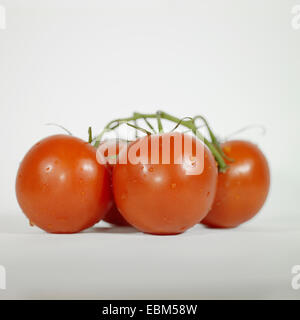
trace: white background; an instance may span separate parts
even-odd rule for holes
[[[7,268],[8,289],[0,293],[5,298],[198,298],[300,298],[300,291],[293,291],[290,285],[292,265],[300,264],[300,213],[298,208],[300,168],[299,134],[300,98],[300,31],[291,27],[292,7],[300,2],[289,0],[192,0],[117,0],[108,1],[76,0],[0,0],[6,9],[6,30],[0,30],[0,56],[1,164],[0,195],[0,263]],[[74,236],[61,236],[47,235],[38,229],[30,229],[16,202],[14,190],[15,177],[19,162],[34,142],[50,134],[59,133],[60,129],[44,126],[50,122],[61,124],[85,140],[89,124],[98,133],[110,119],[128,115],[134,111],[152,112],[158,109],[163,109],[180,117],[199,114],[207,116],[215,130],[223,137],[249,124],[263,124],[268,132],[263,137],[255,129],[240,136],[256,142],[268,157],[272,172],[272,189],[267,204],[254,220],[238,229],[225,231],[209,230],[199,227],[179,237],[153,237],[127,230],[120,234],[118,229],[103,229],[104,225],[90,232]]]

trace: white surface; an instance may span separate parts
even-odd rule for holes
[[[0,30],[0,110],[1,114],[0,219],[0,265],[7,267],[7,291],[0,291],[0,298],[147,298],[272,298],[285,297],[299,298],[300,292],[291,290],[291,267],[300,263],[299,231],[300,215],[298,203],[300,171],[299,127],[300,107],[299,75],[300,71],[300,30],[294,30],[291,25],[292,17],[291,10],[300,0],[202,0],[125,0],[0,0],[6,9],[6,30]],[[210,230],[197,228],[179,237],[155,237],[104,229],[72,236],[54,236],[29,228],[16,203],[14,185],[18,165],[27,150],[39,139],[61,131],[43,124],[51,122],[62,124],[76,135],[86,138],[89,124],[98,133],[108,121],[135,111],[152,112],[159,108],[182,117],[201,113],[207,116],[214,128],[223,137],[244,126],[258,123],[266,126],[268,134],[262,137],[253,130],[241,136],[257,142],[269,159],[272,175],[272,188],[268,202],[258,218],[241,228],[234,230]]]
[[[2,215],[0,221],[0,253],[1,259],[7,270],[7,291],[0,291],[0,299],[132,299],[275,299],[300,299],[300,292],[292,289],[292,266],[299,263],[300,256],[300,226],[296,225],[265,223],[252,223],[236,229],[228,230],[208,229],[198,225],[184,234],[177,236],[154,236],[142,234],[130,228],[110,228],[104,224],[77,235],[52,235],[28,226],[25,219]]]

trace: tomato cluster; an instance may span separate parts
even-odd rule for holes
[[[89,143],[70,135],[56,135],[43,139],[32,147],[25,156],[19,167],[16,180],[16,196],[21,208],[32,224],[50,233],[76,233],[92,226],[101,220],[120,226],[130,225],[143,232],[162,235],[180,234],[198,223],[202,223],[210,227],[227,228],[235,227],[250,219],[259,212],[267,197],[270,184],[270,174],[267,160],[257,146],[247,141],[235,140],[219,144],[207,123],[203,118],[210,134],[210,140],[201,136],[195,125],[195,119],[181,120],[164,113],[151,115],[135,114],[133,118],[126,118],[126,121],[150,118],[158,118],[158,134],[147,120],[147,123],[154,132],[151,136],[147,130],[135,127],[147,133],[144,137],[137,138],[130,142],[118,139],[102,141],[103,132],[96,139],[89,138]],[[162,133],[161,118],[172,121],[191,129],[192,134],[177,132]],[[109,122],[104,131],[112,130],[125,121],[121,119],[116,126],[116,121]]]

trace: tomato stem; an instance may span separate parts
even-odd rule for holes
[[[70,135],[71,137],[72,135],[72,133],[67,129],[61,125],[54,123],[46,123],[46,125],[55,126],[60,128]]]
[[[88,129],[88,143],[91,143],[93,139],[92,136],[92,130],[91,125]]]
[[[210,136],[212,144],[213,144],[218,151],[222,156],[224,158],[229,161],[233,162],[234,160],[230,158],[225,154],[220,145],[219,141],[216,137],[208,123],[208,122],[205,117],[199,115],[195,117],[194,116],[194,121],[198,120],[196,119],[201,119],[206,127]]]
[[[133,126],[135,129],[135,138],[138,139],[138,131],[137,126],[138,128],[137,121],[136,119],[134,120],[133,121],[134,126]]]
[[[184,120],[185,119],[193,120],[192,119],[191,117],[185,117],[183,118],[182,118],[170,132],[172,132],[176,130],[182,123]],[[190,131],[189,129],[188,131]]]
[[[161,113],[162,112],[158,111],[156,113],[157,118],[158,128],[159,133],[163,133],[163,131],[164,133],[162,124],[161,119]]]
[[[143,117],[145,118],[143,118],[145,122],[155,135],[156,134],[157,134],[156,130],[154,128],[150,122],[149,122],[147,118]]]
[[[210,150],[214,156],[217,162],[219,167],[219,171],[223,172],[226,171],[227,167],[228,167],[224,160],[222,155],[215,145],[202,135],[200,133],[195,123],[195,118],[190,120],[182,121],[181,124],[182,125],[192,130],[192,131],[197,137],[198,138],[204,142]],[[171,115],[161,111],[161,117],[168,120],[175,122],[180,122],[180,119]]]
[[[252,124],[254,125],[249,125],[242,128],[226,136],[225,141],[230,138],[233,137],[233,136],[248,130],[253,129],[259,129],[261,130],[261,134],[264,135],[266,134],[266,130],[265,126],[257,124]]]
[[[137,130],[135,131],[139,131],[138,130],[148,135],[149,137],[151,134],[152,133],[143,128],[137,126],[130,123],[126,123],[127,125]]]
[[[218,148],[217,140],[210,129],[207,130],[211,131],[210,136],[213,142],[211,142],[200,133],[195,123],[198,118],[205,119],[200,116],[193,118],[185,118],[188,120],[181,119],[162,111],[159,111],[153,114],[146,114],[135,112],[132,117],[122,118],[110,121],[104,128],[102,132],[96,137],[94,146],[98,147],[104,134],[107,132],[115,129],[123,123],[125,122],[127,123],[139,119],[153,119],[157,119],[159,132],[163,132],[162,124],[161,123],[161,119],[167,120],[181,125],[191,130],[197,138],[203,141],[207,146],[210,150],[214,156],[218,164],[219,171],[224,172],[228,167],[223,157],[223,152],[219,146]],[[207,120],[203,121],[208,125]]]

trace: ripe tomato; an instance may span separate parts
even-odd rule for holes
[[[202,220],[210,209],[215,195],[217,179],[217,170],[215,161],[211,153],[201,141],[190,136],[179,133],[165,134],[141,138],[129,146],[127,152],[121,152],[117,163],[113,171],[113,188],[115,200],[119,210],[127,221],[132,225],[143,232],[155,234],[177,234],[183,232]],[[184,137],[190,142],[193,148],[191,152],[185,147],[179,153],[176,149],[174,140],[179,136],[182,141]],[[202,174],[190,174],[191,168],[200,166],[205,165]],[[175,138],[170,140],[169,150],[166,150],[162,142],[163,138],[170,138],[171,134]],[[172,159],[169,164],[165,164],[162,155],[166,151]],[[203,148],[203,156],[194,155],[195,146]],[[129,157],[136,153],[136,157],[133,162]],[[153,164],[152,158],[160,160]],[[178,161],[183,156],[183,162]]]
[[[120,151],[122,151],[126,146],[127,148],[127,143],[125,140],[111,139],[101,143],[100,146],[101,147],[109,168],[111,174],[116,162],[117,162],[117,157]],[[113,202],[112,206],[103,219],[105,221],[112,224],[119,226],[130,226],[130,225],[123,217],[118,210],[116,206],[115,202]],[[100,149],[98,149],[97,153],[97,157],[100,151]],[[111,158],[109,157],[112,156]]]
[[[234,160],[234,162],[228,162],[229,167],[225,173],[219,173],[218,184],[216,196],[212,209],[202,222],[209,226],[226,228],[235,227],[256,215],[263,205],[268,194],[270,183],[270,174],[268,164],[266,158],[256,145],[246,141],[228,141],[221,146],[225,154]]]
[[[55,135],[44,139],[37,143],[28,151],[20,165],[16,180],[16,193],[17,199],[21,208],[32,224],[33,224],[48,232],[55,233],[73,233],[78,232],[94,225],[104,216],[110,207],[112,202],[112,197],[110,189],[109,173],[105,166],[99,164],[96,160],[96,149],[83,140],[71,136],[63,135]]]

